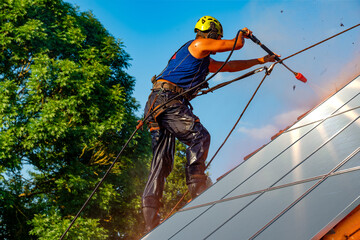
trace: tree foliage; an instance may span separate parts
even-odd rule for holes
[[[0,239],[58,239],[93,190],[132,132],[136,125],[137,118],[134,113],[139,107],[132,95],[135,80],[126,73],[130,59],[121,41],[114,38],[90,12],[80,12],[71,5],[60,0],[2,0],[0,4],[0,203]],[[141,210],[141,196],[148,172],[151,154],[149,136],[146,131],[140,131],[134,138],[100,188],[68,233],[66,239],[138,239],[143,233],[143,220]],[[185,146],[178,142],[173,172],[167,179],[161,215],[164,219],[186,191],[184,171],[185,161]],[[190,200],[188,195],[178,208]]]
[[[130,60],[121,41],[114,38],[90,12],[80,12],[71,5],[60,0],[2,0],[0,4],[0,172],[0,239],[55,239],[59,237],[90,194],[135,127],[137,119],[134,112],[139,107],[132,95],[135,80],[125,72]],[[105,181],[68,234],[68,239],[130,239],[138,237],[142,229],[140,198],[144,185],[149,158],[149,136],[145,130],[136,135]]]

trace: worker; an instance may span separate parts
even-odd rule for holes
[[[236,40],[222,40],[223,34],[222,26],[218,20],[210,16],[204,16],[198,20],[195,26],[196,38],[183,45],[171,58],[167,66],[159,76],[153,77],[153,87],[145,108],[145,115],[155,111],[148,119],[147,124],[151,134],[153,155],[149,177],[143,193],[142,200],[143,213],[145,221],[145,231],[150,231],[160,223],[159,211],[165,180],[172,170],[175,150],[175,138],[187,145],[186,155],[187,161],[185,168],[186,183],[193,199],[206,189],[207,176],[205,172],[205,161],[207,157],[210,143],[210,135],[197,116],[193,114],[192,108],[189,101],[194,98],[200,89],[207,87],[206,84],[182,96],[172,100],[163,107],[157,107],[170,99],[204,81],[209,72],[216,72],[224,63],[213,59],[209,56],[218,52],[231,51]],[[275,61],[275,55],[268,55],[257,59],[228,61],[220,71],[225,72],[232,72],[244,70],[258,64]],[[235,50],[241,49],[244,45],[244,39],[252,32],[245,27],[239,34],[238,40],[235,46]]]

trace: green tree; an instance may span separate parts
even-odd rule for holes
[[[136,126],[137,117],[133,113],[139,108],[132,94],[135,80],[125,72],[129,65],[130,57],[124,50],[122,42],[114,38],[90,12],[80,12],[71,5],[60,0],[2,0],[0,4],[0,201],[0,239],[54,239],[59,238],[98,182]],[[144,184],[150,156],[149,135],[145,130],[137,134],[97,193],[90,202],[68,234],[68,239],[135,239],[142,233],[142,225],[140,199]]]

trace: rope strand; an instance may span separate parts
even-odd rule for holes
[[[354,25],[354,26],[347,29],[339,33],[325,39],[308,47],[293,54],[288,56],[288,57],[282,59],[282,60],[279,62],[284,61],[295,56],[296,55],[297,55],[314,47],[327,41],[344,33],[350,30],[360,26],[360,24],[356,24],[358,25]]]

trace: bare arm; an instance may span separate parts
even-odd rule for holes
[[[234,45],[235,39],[231,40],[225,40],[203,39],[195,39],[190,45],[188,49],[192,56],[199,59],[203,58],[207,56],[211,53],[231,51]],[[235,50],[238,50],[242,48],[244,44],[244,38],[240,35],[239,38],[235,47]]]
[[[192,56],[193,56],[198,59],[204,58],[205,57],[212,53],[223,52],[229,51],[233,49],[235,42],[236,38],[235,38],[231,40],[211,39],[207,38],[200,38],[193,41],[188,48],[188,49]],[[244,45],[244,37],[247,38],[247,34],[251,34],[251,31],[246,28],[243,28],[244,32],[243,31],[239,32],[238,40],[237,41],[235,46],[235,50],[237,50],[241,49]],[[246,34],[244,34],[245,31]]]
[[[245,42],[244,39],[249,37],[247,36],[253,33],[247,28],[243,28],[239,34],[238,39],[235,46],[235,39],[229,40],[225,40],[217,39],[203,38],[199,38],[193,41],[188,48],[189,51],[192,56],[198,59],[204,58],[211,54],[214,54],[218,52],[223,52],[230,51],[234,48],[235,50],[239,50],[243,47]],[[258,64],[262,64],[268,62],[274,62],[275,60],[275,55],[272,56],[268,55],[261,58],[248,60],[237,60],[228,62],[221,70],[223,72],[234,72],[243,70],[251,67]],[[210,58],[209,72],[216,72],[223,64],[223,62],[216,61]],[[276,56],[281,57],[277,55]]]
[[[244,60],[236,60],[230,61],[222,68],[221,72],[235,72],[247,69],[258,64],[262,64],[268,62],[274,62],[275,60],[275,55],[269,56],[271,55],[268,55],[261,58],[256,59]],[[209,71],[212,72],[216,72],[223,64],[223,62],[218,61],[211,59],[210,60]]]

